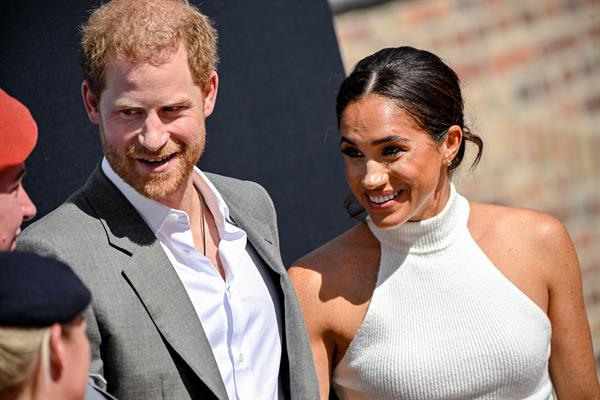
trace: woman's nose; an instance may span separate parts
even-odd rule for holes
[[[386,167],[380,163],[374,160],[368,160],[366,164],[366,169],[362,181],[363,186],[367,189],[375,189],[379,187],[388,183],[388,172]]]

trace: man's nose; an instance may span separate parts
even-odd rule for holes
[[[146,149],[153,152],[160,150],[167,142],[169,138],[167,127],[163,122],[158,114],[154,112],[150,112],[146,117],[141,133],[138,136],[139,143]]]
[[[35,217],[37,211],[36,207],[30,198],[22,185],[20,185],[18,193],[18,198],[20,203],[23,216],[23,220],[29,220]]]
[[[365,172],[362,181],[363,186],[369,190],[375,189],[379,187],[388,183],[388,173],[387,169],[383,164],[378,162],[374,160],[368,160],[365,167]]]

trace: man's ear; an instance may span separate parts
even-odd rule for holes
[[[84,80],[81,86],[83,101],[88,117],[92,123],[97,124],[100,122],[99,102],[99,98],[92,92],[88,82]]]
[[[445,139],[443,140],[441,149],[444,155],[444,162],[451,161],[455,158],[457,154],[463,139],[463,132],[461,128],[457,125],[452,125],[448,130],[446,134]]]
[[[204,98],[203,105],[204,116],[207,117],[212,114],[215,106],[217,96],[218,88],[218,84],[219,80],[216,71],[212,71],[203,89],[203,94]]]
[[[65,349],[62,336],[62,325],[56,323],[51,326],[49,349],[49,356],[50,378],[54,381],[60,380],[65,368]]]

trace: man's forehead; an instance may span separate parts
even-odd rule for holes
[[[159,49],[155,48],[146,48],[142,47],[134,49],[125,50],[118,54],[113,52],[107,54],[105,60],[105,68],[125,67],[129,68],[147,65],[156,67],[170,61],[179,53],[187,59],[187,50],[183,44],[178,44],[178,45]]]

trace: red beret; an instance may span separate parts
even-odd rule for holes
[[[0,170],[23,163],[31,153],[36,145],[38,133],[37,126],[28,109],[21,103],[6,93],[4,90],[0,89]]]

